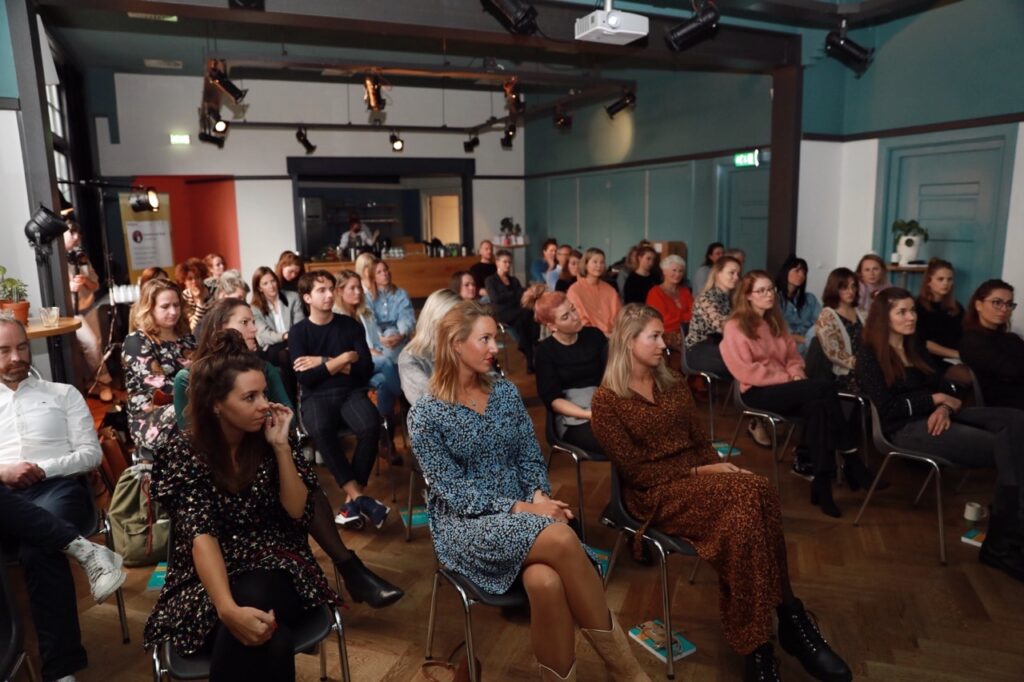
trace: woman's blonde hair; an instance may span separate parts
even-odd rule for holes
[[[717,286],[717,276],[730,263],[735,264],[742,273],[742,265],[739,260],[731,256],[723,255],[711,266],[708,277],[701,290],[702,294]]]
[[[360,302],[353,311],[348,312],[342,299],[343,298],[342,291],[346,284],[352,279],[361,280],[358,274],[351,270],[342,270],[336,275],[337,281],[335,292],[336,301],[335,308],[342,310],[344,314],[348,315],[360,321],[364,318],[372,315],[367,305],[366,297],[360,284]]]
[[[655,308],[642,304],[632,303],[623,307],[616,320],[610,335],[608,359],[601,385],[623,398],[631,398],[634,392],[628,387],[632,374],[633,356],[631,344],[643,331],[652,320],[664,321],[662,315]],[[667,366],[664,358],[652,371],[658,390],[664,391],[674,384],[677,380]]]
[[[420,313],[413,337],[407,346],[406,351],[411,354],[423,358],[433,360],[435,352],[436,336],[437,327],[440,321],[454,306],[462,300],[457,294],[449,289],[442,289],[434,292],[428,296]]]
[[[762,321],[767,324],[772,336],[778,338],[788,333],[788,328],[780,308],[777,289],[774,298],[774,305],[762,315],[759,311],[754,308],[748,297],[752,295],[756,282],[761,279],[767,280],[770,286],[774,289],[775,285],[771,277],[765,270],[754,270],[747,273],[738,285],[733,296],[733,307],[731,319],[736,320],[741,331],[748,338],[754,340],[758,339],[758,329]]]
[[[455,342],[467,340],[478,319],[493,317],[483,305],[473,301],[461,301],[446,313],[437,326],[434,359],[434,372],[429,383],[429,391],[431,395],[446,402],[453,403],[457,401],[457,389],[460,360],[455,350]],[[477,374],[478,385],[488,393],[493,383],[488,373]]]
[[[364,252],[355,259],[354,270],[363,282],[368,281],[371,293],[375,298],[376,294],[376,287],[374,274],[372,269],[378,261],[377,257],[372,253],[368,252]],[[367,275],[367,269],[371,269],[371,272]]]
[[[148,281],[142,286],[139,299],[133,306],[131,312],[131,330],[137,330],[150,337],[158,337],[159,329],[153,316],[153,312],[158,295],[166,291],[171,291],[175,293],[181,306],[178,320],[173,331],[180,337],[190,334],[190,328],[183,306],[184,302],[179,287],[173,282],[159,277]]]

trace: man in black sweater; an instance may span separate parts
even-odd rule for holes
[[[292,326],[288,339],[289,350],[302,392],[301,407],[304,424],[347,498],[335,519],[339,525],[360,525],[364,517],[380,529],[391,509],[362,492],[372,470],[378,446],[381,425],[379,414],[367,395],[373,364],[363,326],[352,317],[333,314],[336,279],[324,269],[305,273],[299,280],[298,292],[309,308],[309,317]],[[343,425],[353,432],[357,441],[351,464],[346,457],[337,432]]]

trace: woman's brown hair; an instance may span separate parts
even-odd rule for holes
[[[457,402],[456,393],[460,361],[455,350],[455,342],[467,340],[478,319],[492,316],[488,309],[474,301],[461,301],[446,314],[437,325],[434,356],[435,368],[429,384],[429,392],[438,399],[451,403]],[[490,376],[486,374],[478,374],[477,380],[482,389],[489,393],[492,384]]]
[[[282,272],[285,267],[292,266],[299,266],[299,271],[296,280],[305,273],[305,268],[304,261],[301,256],[289,250],[280,253],[279,259],[275,267],[274,271],[278,279],[279,285],[284,281]]]
[[[863,330],[864,345],[873,351],[881,368],[887,386],[891,386],[897,379],[901,379],[905,376],[906,370],[901,360],[890,344],[891,327],[890,322],[890,311],[896,303],[906,300],[913,300],[913,295],[905,289],[892,287],[879,292],[872,303]],[[911,365],[926,373],[935,372],[919,355],[913,333],[902,337],[902,345],[905,356]]]
[[[822,303],[824,307],[835,309],[839,307],[840,301],[840,292],[851,280],[856,286],[858,283],[857,275],[851,270],[845,267],[841,267],[833,270],[829,275],[822,296]]]
[[[199,358],[209,354],[214,345],[214,341],[217,333],[224,329],[236,309],[240,307],[250,308],[244,300],[230,297],[217,301],[204,316],[200,334],[197,340],[197,347],[192,357],[194,362]]]
[[[764,270],[754,270],[747,273],[740,282],[733,297],[733,310],[731,318],[737,321],[739,327],[745,336],[751,339],[758,339],[758,329],[762,321],[767,324],[773,337],[780,337],[788,332],[787,326],[778,303],[778,293],[774,298],[774,306],[762,315],[754,308],[748,298],[752,293],[755,283],[760,279],[766,279],[771,287],[775,286],[771,276]]]
[[[262,431],[246,432],[235,454],[237,469],[233,466],[222,425],[214,409],[215,404],[224,400],[231,392],[239,375],[251,371],[264,372],[264,363],[256,354],[249,351],[242,336],[235,330],[228,329],[215,332],[209,345],[207,354],[194,361],[189,373],[188,402],[186,409],[186,420],[191,426],[189,434],[196,456],[207,462],[214,484],[220,489],[235,493],[246,488],[254,480],[260,461],[273,454]]]
[[[163,268],[156,266],[151,266],[143,270],[139,278],[139,286],[140,288],[152,279],[169,279],[167,272]]]
[[[570,254],[569,258],[566,263],[566,267],[562,268],[558,279],[560,280],[575,281],[578,277],[578,273],[580,269],[580,262],[582,258],[582,253],[575,249],[573,249]],[[577,258],[577,274],[575,275],[571,274],[568,263],[573,258]]]
[[[989,279],[982,283],[975,291],[972,295],[966,307],[963,322],[963,328],[966,330],[979,330],[983,329],[977,309],[977,303],[986,299],[995,291],[1000,290],[1005,290],[1013,294],[1015,288],[1008,283],[1000,279]],[[1009,320],[1002,331],[1009,331],[1011,326]]]
[[[931,311],[935,310],[937,304],[952,316],[958,315],[959,309],[952,289],[937,302],[933,301],[929,285],[932,277],[940,270],[946,269],[955,275],[954,266],[948,261],[937,258],[930,258],[923,276],[917,303],[927,310]]]
[[[179,264],[175,267],[175,282],[183,292],[186,288],[186,281],[191,274],[201,292],[201,299],[205,299],[208,292],[204,281],[209,277],[209,272],[205,263],[198,258],[192,257]]]
[[[879,265],[883,274],[883,279],[888,273],[887,267],[883,259],[879,255],[869,253],[863,256],[858,263],[856,270],[856,273],[859,279],[860,277],[861,270],[864,263],[869,260],[874,261]]]
[[[208,270],[212,272],[213,267],[213,263],[216,259],[220,259],[226,271],[227,268],[228,270],[225,258],[220,254],[215,252],[211,252],[202,259]]]
[[[152,338],[156,338],[159,334],[159,330],[154,318],[153,313],[158,296],[165,291],[172,291],[178,299],[180,310],[179,318],[173,330],[179,337],[192,333],[184,309],[184,301],[181,295],[181,291],[175,283],[163,278],[154,278],[141,287],[139,300],[134,304],[131,310],[131,329],[139,331]]]
[[[254,272],[252,279],[252,288],[251,305],[265,315],[270,314],[269,304],[260,287],[260,283],[265,276],[269,275],[273,277],[278,287],[278,295],[279,303],[283,302],[283,295],[281,292],[281,277],[267,266],[259,266]]]

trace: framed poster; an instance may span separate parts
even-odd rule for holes
[[[130,205],[131,193],[119,193],[118,197],[130,280],[134,284],[144,269],[151,267],[160,267],[170,272],[174,265],[172,242],[169,194],[159,193],[159,211],[134,212]]]

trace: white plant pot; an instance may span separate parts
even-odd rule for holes
[[[912,261],[917,260],[918,254],[922,240],[920,235],[902,237],[897,244],[897,252],[899,256],[899,265],[904,266],[908,265]]]

